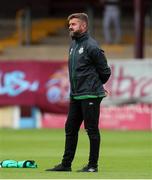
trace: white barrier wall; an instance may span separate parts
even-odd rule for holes
[[[9,128],[14,127],[12,128],[17,128],[19,127],[18,123],[20,118],[20,111],[18,106],[8,106],[4,107],[0,107],[0,128]]]

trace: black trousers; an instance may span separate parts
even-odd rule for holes
[[[90,143],[89,163],[87,164],[94,167],[98,166],[99,151],[100,145],[100,135],[98,125],[99,121],[100,107],[100,103],[102,99],[103,98],[95,98],[93,99],[75,100],[71,100],[70,102],[69,111],[67,119],[65,126],[66,139],[65,142],[65,149],[63,157],[62,164],[65,166],[71,166],[72,162],[73,161],[77,145],[78,139],[78,133],[81,125],[84,120],[84,126],[88,135]]]

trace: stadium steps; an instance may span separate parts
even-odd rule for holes
[[[31,37],[32,43],[37,43],[41,41],[44,38],[49,35],[53,35],[57,33],[59,29],[65,27],[66,23],[66,19],[61,19],[55,18],[51,19],[50,18],[46,19],[43,19],[32,22]],[[0,51],[4,51],[2,50],[7,47],[18,46],[19,44],[19,33],[16,31],[10,36],[6,38],[0,40]]]
[[[43,39],[44,38],[49,35],[53,35],[57,33],[59,29],[64,28],[66,24],[66,19],[46,19],[36,22],[35,21],[32,25],[32,42],[36,43]]]

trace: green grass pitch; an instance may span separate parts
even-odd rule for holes
[[[87,163],[89,150],[88,151],[89,145],[88,138],[85,131],[81,130],[79,134],[79,138],[77,150],[74,161],[73,160],[72,172],[46,172],[45,169],[53,166],[59,163],[61,160],[64,149],[64,129],[30,129],[20,130],[4,129],[0,129],[0,161],[6,159],[25,160],[32,159],[36,161],[38,165],[38,169],[14,168],[0,168],[0,179],[120,179],[152,179],[152,159],[151,132],[127,131],[101,131],[101,146],[99,164],[99,173],[79,173],[75,171],[80,168]]]

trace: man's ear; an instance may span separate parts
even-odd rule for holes
[[[86,31],[87,27],[87,24],[84,22],[82,22],[82,26],[84,30],[85,29]]]

